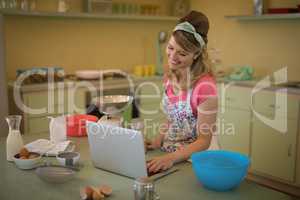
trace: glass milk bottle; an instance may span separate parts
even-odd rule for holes
[[[8,124],[9,128],[9,132],[7,137],[6,146],[7,160],[9,161],[13,161],[13,157],[20,151],[23,146],[23,142],[22,137],[20,131],[20,125],[22,117],[21,115],[11,115],[5,118]]]

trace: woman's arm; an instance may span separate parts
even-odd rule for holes
[[[161,169],[165,170],[173,166],[174,163],[180,162],[189,158],[192,154],[192,153],[200,151],[205,150],[209,147],[211,141],[212,135],[215,131],[218,103],[217,97],[210,97],[199,105],[198,108],[197,129],[198,135],[198,139],[184,148],[160,157],[154,158],[147,166],[149,169],[149,171],[153,171],[155,172]]]

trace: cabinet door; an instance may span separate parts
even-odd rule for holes
[[[220,107],[230,108],[234,108],[238,109],[247,110],[249,111],[251,107],[251,88],[243,86],[238,86],[227,84],[229,85],[220,83],[217,85],[218,89],[218,98],[219,102],[218,102]]]
[[[219,113],[218,118],[217,129],[218,127],[218,138],[220,145],[222,149],[227,150],[234,151],[242,153],[246,155],[249,155],[250,145],[250,125],[251,113],[247,111],[243,110],[228,108],[227,107],[224,113]]]
[[[282,179],[293,182],[294,181],[296,157],[296,144],[297,134],[298,120],[287,120],[288,129],[287,133],[282,133],[265,124],[261,121],[256,118],[253,122],[253,130],[251,151],[252,163],[251,168],[256,171]]]

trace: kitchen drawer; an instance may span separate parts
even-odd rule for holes
[[[219,104],[220,108],[222,106],[226,107],[235,108],[246,110],[250,110],[251,106],[251,88],[239,86],[229,86],[227,89],[225,85],[225,89],[224,87],[220,87],[218,88],[219,96]]]
[[[287,120],[288,131],[284,134],[263,123],[261,120],[254,117],[252,128],[251,153],[252,164],[251,165],[251,169],[257,172],[265,174],[284,180],[289,181],[290,183],[294,182],[295,178],[296,160],[297,152],[296,147],[297,149],[298,120]]]
[[[268,116],[271,118],[274,118],[276,113],[281,117],[286,117],[289,119],[296,119],[298,118],[299,108],[299,100],[295,99],[292,97],[288,95],[286,99],[283,98],[283,99],[277,102],[276,101],[276,93],[273,91],[263,91],[256,93],[254,96],[254,110],[260,114]],[[286,105],[286,110],[285,108]]]
[[[225,150],[227,150],[239,152],[249,156],[250,150],[250,138],[251,116],[251,112],[239,109],[227,108],[226,112],[222,113],[218,113],[217,130],[220,147]]]

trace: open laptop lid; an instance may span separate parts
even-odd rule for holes
[[[87,122],[87,131],[90,150],[92,160],[95,167],[126,176],[131,178],[135,178],[143,176],[147,176],[146,164],[144,148],[144,144],[143,137],[140,131],[132,130],[109,125],[105,125],[100,123],[91,122]]]

